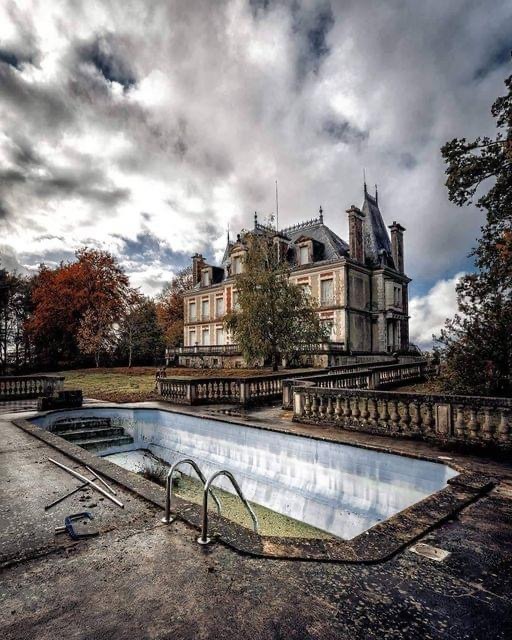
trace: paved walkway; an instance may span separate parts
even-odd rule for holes
[[[425,537],[425,541],[452,552],[441,564],[405,551],[389,561],[374,565],[351,565],[249,558],[219,544],[203,549],[196,544],[197,531],[181,522],[166,527],[159,522],[160,513],[141,498],[118,487],[119,498],[125,503],[124,511],[91,492],[82,492],[46,514],[42,506],[76,485],[74,479],[47,461],[50,456],[76,467],[72,460],[0,418],[0,543],[2,568],[0,596],[0,621],[3,639],[36,638],[40,639],[75,638],[95,640],[124,638],[223,639],[309,638],[322,639],[477,639],[511,638],[512,632],[512,488],[509,465],[481,463],[503,479],[497,488],[452,520]],[[52,533],[66,514],[85,507],[92,511],[101,534],[96,538],[74,542]]]

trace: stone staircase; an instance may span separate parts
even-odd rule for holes
[[[57,435],[79,446],[91,451],[97,451],[113,447],[121,446],[134,443],[133,438],[125,433],[124,428],[113,426],[110,418],[78,417],[76,418],[64,418],[57,421],[51,426],[51,431]]]

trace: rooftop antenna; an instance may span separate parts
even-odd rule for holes
[[[228,221],[227,228],[227,243],[229,246],[230,240],[230,226]]]
[[[375,198],[377,204],[378,202],[378,188],[376,183],[375,185]]]
[[[320,206],[319,211],[319,217],[320,223],[324,224],[323,223],[323,211],[322,206]]]
[[[366,178],[366,171],[364,167],[363,170],[363,175],[364,189],[365,195],[367,191]]]
[[[278,182],[276,178],[275,183],[275,187],[276,207],[276,231],[280,230],[279,229],[279,213],[278,194]]]

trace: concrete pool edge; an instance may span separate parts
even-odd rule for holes
[[[493,482],[483,474],[462,470],[450,464],[461,474],[450,480],[445,488],[376,525],[367,531],[348,541],[261,536],[224,518],[211,514],[211,522],[217,534],[218,541],[242,553],[250,555],[270,558],[349,563],[374,563],[386,560],[456,514],[491,489]],[[47,431],[33,424],[23,417],[11,420],[13,424],[81,464],[86,464],[112,481],[116,482],[135,494],[163,509],[164,501],[164,489],[157,485]],[[176,498],[177,516],[198,530],[201,520],[201,510],[199,506]],[[248,423],[228,420],[240,425],[271,430],[267,427],[256,426]],[[159,406],[153,408],[174,413],[190,413],[166,409]],[[130,408],[141,408],[141,403]],[[112,408],[122,406],[128,406],[111,404]],[[31,418],[43,413],[35,413]],[[387,452],[390,450],[375,448]]]

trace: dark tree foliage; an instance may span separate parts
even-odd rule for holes
[[[166,346],[171,347],[183,346],[184,310],[184,292],[192,288],[193,284],[192,273],[191,267],[188,267],[179,271],[169,284],[165,286],[162,292],[157,299],[157,315],[159,325],[164,334]]]
[[[226,318],[226,325],[233,334],[234,340],[240,347],[247,361],[252,362],[262,359],[271,363],[274,370],[278,369],[279,362],[283,358],[292,359],[300,346],[314,344],[325,341],[327,330],[321,323],[311,301],[302,288],[289,281],[289,268],[285,261],[280,260],[271,237],[253,235],[248,240],[249,247],[245,260],[243,273],[236,276],[235,286],[238,294],[238,308],[234,309]]]
[[[4,373],[11,371],[15,372],[29,365],[31,358],[31,346],[28,334],[24,329],[32,307],[31,296],[32,279],[15,273],[10,273],[4,270],[0,270],[0,371]]]
[[[123,359],[129,368],[134,364],[141,365],[152,365],[161,358],[164,352],[164,336],[158,322],[156,304],[152,299],[132,290],[127,300],[125,312],[119,326],[117,349],[117,355],[119,359]]]
[[[512,366],[512,75],[505,82],[507,94],[497,99],[492,106],[492,114],[496,120],[497,133],[495,138],[480,137],[470,143],[464,138],[451,140],[441,150],[447,165],[447,186],[450,200],[460,206],[473,204],[485,213],[486,220],[481,230],[481,237],[471,254],[475,260],[476,272],[462,278],[457,287],[458,312],[453,319],[448,319],[438,341],[444,362],[442,381],[447,391],[491,395],[510,395],[512,388],[511,378]]]

